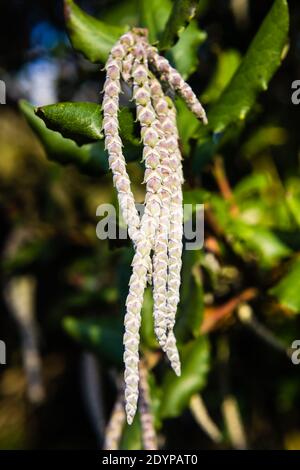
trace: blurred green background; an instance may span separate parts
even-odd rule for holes
[[[291,1],[227,0],[199,1],[198,17],[183,28],[180,38],[164,31],[173,3],[168,0],[136,1],[84,0],[77,3],[83,11],[102,21],[114,37],[111,26],[148,25],[151,37],[190,84],[208,110],[209,126],[204,131],[179,98],[176,102],[185,176],[184,201],[195,204],[205,203],[205,239],[202,251],[184,251],[181,298],[176,331],[183,363],[183,376],[177,380],[157,347],[151,324],[151,291],[146,292],[143,315],[141,352],[148,364],[152,409],[162,449],[224,449],[238,448],[271,449],[300,449],[300,366],[292,363],[292,342],[300,337],[300,237],[299,106],[291,104],[292,82],[300,78],[300,4]],[[133,252],[128,241],[100,241],[96,236],[96,208],[102,203],[118,204],[101,139],[86,132],[79,109],[70,105],[68,117],[61,115],[61,108],[44,108],[37,117],[34,108],[62,101],[99,103],[104,77],[102,69],[107,52],[99,37],[87,45],[91,23],[75,9],[66,24],[62,1],[9,1],[0,5],[0,15],[5,21],[0,33],[0,79],[6,81],[6,105],[0,105],[0,244],[1,250],[0,339],[6,342],[7,365],[0,365],[0,449],[81,448],[101,447],[106,424],[116,397],[116,384],[122,368],[122,321]],[[141,151],[133,112],[125,92],[122,105],[125,146],[128,167],[137,201],[143,201]],[[132,449],[142,448],[139,415],[132,428],[123,430],[121,448]],[[87,28],[82,37],[73,26],[78,18]],[[86,54],[75,53],[67,33],[69,29],[74,47]]]

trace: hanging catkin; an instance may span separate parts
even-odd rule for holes
[[[167,355],[176,374],[180,376],[180,361],[173,329],[179,297],[183,226],[183,208],[182,187],[183,179],[181,157],[178,141],[175,106],[164,94],[159,78],[165,82],[184,99],[193,113],[206,124],[205,111],[189,86],[164,57],[160,56],[156,48],[149,44],[147,38],[147,30],[134,28],[131,32],[124,34],[112,49],[106,65],[107,78],[104,86],[103,109],[103,128],[105,136],[105,145],[109,155],[109,162],[123,217],[128,227],[128,233],[133,242],[135,251],[132,263],[132,272],[126,304],[124,343],[125,383],[125,405],[128,424],[132,423],[137,408],[139,375],[139,332],[141,321],[141,312],[146,285],[152,278],[154,303],[154,322],[155,332],[160,345]],[[122,80],[131,86],[136,107],[136,114],[141,130],[146,190],[143,217],[139,218],[131,188],[118,127],[119,96],[122,84]],[[159,75],[157,79],[152,73]]]

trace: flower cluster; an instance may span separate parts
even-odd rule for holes
[[[103,129],[105,137],[105,145],[109,155],[109,163],[117,193],[120,207],[135,249],[126,307],[124,343],[125,383],[125,404],[128,424],[132,423],[137,407],[139,380],[139,333],[144,292],[148,281],[153,287],[155,332],[160,345],[167,355],[176,374],[180,376],[180,360],[173,331],[179,297],[183,225],[182,190],[183,176],[176,121],[176,112],[174,104],[164,93],[161,82],[167,82],[171,88],[183,98],[193,113],[205,123],[207,122],[204,110],[190,87],[164,57],[160,56],[156,48],[147,43],[147,30],[136,28],[122,36],[112,49],[106,65],[106,79],[104,87],[103,108]],[[140,218],[137,211],[123,154],[118,122],[119,98],[123,81],[132,87],[137,119],[140,124],[143,147],[143,160],[145,164],[145,175],[146,193],[143,216]]]

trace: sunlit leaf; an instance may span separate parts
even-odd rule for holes
[[[141,331],[140,330],[141,337],[141,341],[144,346],[151,348],[157,348],[158,344],[154,332],[153,309],[153,298],[151,290],[149,288],[145,290],[144,299],[141,316],[142,314]]]
[[[182,281],[180,295],[180,302],[177,315],[176,336],[178,340],[185,340],[191,337],[192,335],[196,337],[200,335],[200,328],[203,316],[204,307],[203,294],[203,290],[199,268],[202,254],[200,250],[184,250],[183,254]]]
[[[127,27],[113,26],[99,20],[89,15],[83,11],[71,0],[65,0],[65,14],[66,22],[72,44],[75,50],[79,51],[88,59],[92,62],[105,62],[112,47],[123,33],[126,31]]]
[[[81,172],[95,176],[108,172],[108,156],[105,150],[103,141],[79,146],[73,140],[63,137],[60,132],[55,131],[48,129],[42,119],[37,116],[34,112],[34,107],[22,99],[19,105],[22,112],[28,123],[42,143],[49,159],[63,165],[72,164],[78,167]],[[120,114],[121,126],[124,130],[125,138],[124,154],[127,161],[137,160],[141,155],[137,145],[138,139],[132,134],[134,125],[132,116],[129,110],[125,109]],[[72,124],[64,123],[64,129],[62,129],[62,124],[58,114],[53,113],[51,125],[63,132],[67,132],[71,133]],[[54,115],[56,115],[57,120],[54,120]]]
[[[103,142],[92,144],[87,144],[80,147],[72,140],[65,138],[58,132],[53,131],[47,128],[42,119],[35,115],[34,111],[34,107],[22,99],[19,104],[21,110],[28,123],[43,145],[49,159],[63,165],[70,164],[74,164],[84,173],[95,175],[108,171],[108,158],[104,148]]]
[[[259,225],[250,225],[240,221],[232,224],[232,229],[228,232],[229,236],[233,237],[232,244],[237,253],[240,253],[247,260],[251,260],[252,257],[262,268],[269,268],[273,266],[282,259],[288,257],[291,253],[290,248],[277,237],[275,233]]]
[[[63,137],[70,138],[80,145],[87,143],[91,143],[104,138],[102,131],[102,117],[101,106],[95,103],[89,102],[63,102],[61,103],[53,104],[37,108],[36,113],[45,123],[49,129],[60,132]],[[140,140],[134,135],[134,119],[128,108],[122,108],[119,114],[120,133],[124,141],[131,144],[138,145]]]

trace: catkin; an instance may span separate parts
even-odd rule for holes
[[[181,164],[180,160],[173,155],[177,148],[177,138],[174,128],[174,120],[169,120],[169,104],[157,79],[153,77],[151,81],[152,100],[163,131],[165,136],[163,142],[165,153],[163,163],[163,187],[165,191],[163,204],[153,260],[154,272],[153,271],[154,321],[158,317],[163,316],[163,321],[157,327],[163,326],[164,331],[162,335],[164,342],[162,346],[166,353],[176,374],[180,376],[180,362],[175,337],[167,339],[168,326],[172,327],[172,322],[168,321],[169,317],[173,317],[173,312],[169,312],[168,300],[170,295],[168,276],[169,258],[168,254],[170,241],[173,242],[171,228],[174,230],[174,222],[178,224],[176,230],[182,233],[182,221],[173,221],[172,218],[174,214],[171,209],[174,204],[172,195],[177,189],[177,183],[178,179],[177,174],[178,168]],[[180,264],[181,257],[181,253],[177,260]],[[158,292],[157,297],[155,291],[156,283]],[[180,282],[178,288],[178,297],[179,293]],[[156,313],[157,308],[161,313]],[[176,310],[173,318],[175,319]]]
[[[138,236],[138,228],[140,223],[140,219],[136,208],[133,194],[131,190],[129,177],[126,168],[126,162],[122,150],[122,142],[119,135],[118,126],[119,95],[121,91],[120,77],[122,68],[122,61],[126,56],[129,46],[134,45],[134,36],[130,33],[126,33],[112,49],[106,64],[106,73],[107,77],[104,86],[104,94],[102,106],[103,110],[103,128],[105,136],[105,147],[109,154],[109,166],[112,171],[114,184],[117,190],[118,198],[119,203],[124,220],[128,227],[128,232],[131,239],[135,241]]]
[[[137,117],[141,125],[141,132],[144,145],[143,157],[146,169],[144,182],[146,183],[147,191],[146,209],[151,199],[154,198],[161,206],[160,216],[155,221],[149,220],[157,229],[155,236],[151,241],[154,252],[153,259],[153,281],[154,307],[155,330],[158,340],[163,348],[166,340],[166,333],[165,316],[161,308],[157,308],[157,303],[166,301],[166,288],[159,292],[159,287],[165,280],[165,287],[167,280],[167,275],[160,276],[158,261],[162,264],[165,262],[165,269],[167,269],[167,259],[163,259],[163,254],[160,250],[160,261],[157,251],[163,241],[161,235],[162,232],[166,232],[165,228],[169,220],[168,209],[169,211],[169,205],[166,199],[169,195],[164,186],[164,179],[169,172],[166,163],[168,157],[168,153],[164,146],[164,138],[160,124],[151,100],[152,94],[151,83],[148,76],[149,72],[145,55],[145,48],[141,47],[140,53],[142,56],[143,66],[137,60],[133,74],[134,81],[133,94],[137,109]],[[141,66],[145,72],[145,82],[141,79],[142,73]],[[139,82],[136,81],[136,74],[139,78]],[[157,142],[151,140],[154,136]]]
[[[149,60],[155,69],[162,77],[184,100],[189,108],[198,118],[202,120],[204,124],[207,124],[207,119],[206,114],[204,109],[189,85],[186,83],[177,70],[172,67],[169,62],[164,56],[160,56],[156,48],[149,45],[147,49]]]
[[[140,314],[143,302],[144,291],[147,283],[147,271],[151,262],[150,255],[158,223],[161,206],[159,192],[161,185],[161,180],[157,168],[153,168],[149,162],[153,153],[158,159],[158,167],[160,162],[159,146],[161,137],[157,126],[158,122],[153,111],[150,100],[150,94],[148,82],[148,70],[145,62],[145,55],[144,46],[140,44],[134,48],[135,61],[132,69],[133,85],[133,94],[137,107],[137,117],[141,125],[141,134],[144,147],[143,155],[146,167],[145,176],[146,189],[145,210],[142,219],[135,253],[132,264],[133,272],[129,284],[129,292],[126,303],[127,310],[125,317],[124,351],[125,373],[125,395],[127,419],[129,425],[133,420],[137,408],[138,392],[138,384],[139,376],[138,372],[139,352],[139,331],[141,320]]]

